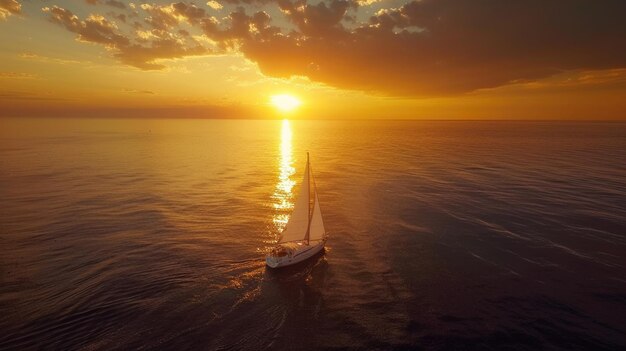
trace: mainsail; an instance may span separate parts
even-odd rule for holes
[[[304,240],[306,235],[309,224],[310,204],[310,181],[308,155],[307,157],[307,162],[302,183],[300,188],[300,192],[298,196],[291,215],[287,224],[281,235],[279,242],[280,243],[295,241]]]
[[[310,210],[310,185],[311,179],[309,161],[307,152],[307,162],[304,174],[304,178],[301,185],[300,192],[296,201],[293,211],[285,228],[281,234],[279,241],[281,243],[296,241],[316,241],[324,239],[325,231],[316,189],[314,184],[314,196],[313,211]]]

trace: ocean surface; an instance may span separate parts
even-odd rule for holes
[[[49,119],[0,119],[0,350],[309,350],[313,349],[538,350],[617,350],[626,348],[626,123],[554,122],[261,121],[148,119]],[[276,272],[264,266],[264,256],[284,224],[301,180],[307,151],[311,152],[311,162],[329,240],[324,253],[305,263]]]

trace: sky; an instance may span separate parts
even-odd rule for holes
[[[289,118],[474,119],[626,120],[626,0],[325,0],[321,1],[273,0],[150,1],[84,0],[0,0],[0,116],[255,118],[284,118],[286,113],[271,106],[272,96],[285,93],[299,98],[301,105],[289,113]]]

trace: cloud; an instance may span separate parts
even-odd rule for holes
[[[117,20],[123,23],[126,23],[127,21],[128,16],[127,15],[123,13],[118,13],[120,14],[110,11],[112,12],[107,12],[107,16],[108,16]]]
[[[288,2],[280,3],[282,8],[299,30],[288,35],[277,35],[261,40],[244,38],[241,50],[267,74],[284,77],[302,75],[337,87],[379,92],[396,95],[426,96],[455,94],[505,85],[515,81],[541,79],[567,70],[586,69],[602,69],[626,67],[626,22],[621,17],[626,11],[626,2],[620,1],[555,0],[547,2],[538,0],[514,1],[483,0],[476,2],[453,0],[424,0],[410,2],[399,8],[383,10],[371,17],[370,22],[348,30],[339,21],[339,15],[345,17],[347,5],[338,1],[330,1],[328,5],[300,5]]]
[[[240,7],[235,11],[231,12],[226,19],[231,26],[223,28],[215,17],[206,17],[201,22],[201,27],[207,36],[226,47],[233,47],[242,40],[251,40],[259,34],[266,33],[269,27],[270,17],[267,13],[260,11],[256,13],[251,17],[246,14],[244,7]]]
[[[114,48],[126,46],[130,43],[129,39],[115,32],[117,28],[115,23],[108,20],[104,17],[99,15],[90,15],[86,20],[82,21],[70,11],[56,6],[51,8],[47,7],[43,8],[43,11],[49,13],[51,21],[63,26],[70,31],[78,34],[78,40],[88,42],[102,44],[110,48]]]
[[[166,30],[173,27],[177,26],[182,19],[182,17],[176,14],[173,6],[159,6],[157,5],[144,3],[139,6],[150,16],[144,20],[154,28],[162,30]]]
[[[126,7],[124,3],[120,1],[112,0],[108,0],[104,3],[109,6],[118,8],[119,9],[125,9]]]
[[[71,60],[59,58],[44,56],[28,52],[25,52],[18,55],[20,59],[37,61],[42,62],[46,62],[66,65],[68,64],[75,65],[84,64],[88,64],[92,65],[94,63],[87,61],[83,62],[75,60]]]
[[[49,101],[66,100],[66,99],[53,96],[50,94],[42,94],[30,92],[20,91],[0,91],[0,101],[4,100],[11,101],[22,100],[31,101]]]
[[[223,6],[218,2],[214,0],[213,0],[206,2],[206,5],[215,10],[219,10],[223,8]]]
[[[371,5],[375,3],[381,2],[383,0],[356,0],[359,5],[362,6],[367,6]]]
[[[350,8],[356,6],[354,2],[343,0],[331,0],[327,3],[323,2],[313,5],[306,4],[301,2],[292,3],[288,1],[280,1],[279,5],[281,9],[291,21],[296,25],[299,30],[298,36],[311,37],[315,37],[334,38],[335,41],[340,41],[348,33],[341,23]]]
[[[155,92],[148,90],[127,89],[126,89],[121,90],[126,93],[140,94],[149,95],[154,95],[155,93]]]
[[[83,21],[70,11],[53,5],[52,9],[48,7],[43,8],[44,12],[48,13],[52,22],[62,26],[71,32],[75,33],[79,41],[101,44],[113,52],[113,56],[123,63],[145,70],[163,69],[165,66],[157,61],[161,59],[172,59],[205,54],[209,51],[192,38],[186,37],[176,33],[171,33],[166,30],[156,29],[149,31],[139,31],[140,35],[136,38],[131,38],[119,33],[116,23],[100,15],[90,15]]]
[[[165,30],[178,26],[182,22],[187,22],[191,24],[197,24],[199,21],[207,16],[206,10],[198,7],[194,4],[189,4],[181,2],[166,5],[146,4],[142,4],[140,8],[150,15],[146,20],[146,22],[156,29]]]
[[[17,72],[0,72],[0,79],[34,79],[38,76],[29,73]]]
[[[505,88],[497,88],[504,89],[508,88],[513,89],[538,90],[547,91],[559,91],[578,90],[602,88],[614,88],[622,90],[626,88],[626,69],[609,69],[605,70],[581,71],[567,71],[548,78],[537,81],[515,82]]]
[[[264,74],[275,77],[305,76],[314,81],[341,88],[399,96],[445,96],[540,80],[570,71],[589,71],[626,68],[626,22],[622,18],[626,10],[626,0],[509,0],[415,0],[398,7],[380,9],[364,21],[364,7],[377,2],[369,0],[326,0],[309,4],[306,0],[223,0],[219,2],[241,5],[224,17],[216,18],[208,12],[222,7],[220,3],[209,1],[206,6],[187,2],[179,2],[162,5],[146,3],[135,6],[148,14],[143,22],[133,21],[134,32],[124,34],[113,21],[94,14],[82,20],[65,10],[55,7],[48,10],[54,22],[77,34],[79,40],[101,44],[110,49],[121,62],[144,69],[159,69],[165,67],[157,60],[210,53],[201,45],[196,32],[200,31],[211,40],[212,53],[219,54],[225,51],[238,51],[257,64]],[[273,19],[268,13],[274,14],[285,18]]]
[[[148,44],[133,44],[126,46],[120,48],[114,56],[124,63],[145,70],[156,70],[165,68],[165,65],[157,62],[157,60],[168,59],[173,59],[208,54],[208,50],[199,44],[191,46],[185,45],[177,34],[164,32],[157,32],[156,37],[148,41]]]
[[[107,0],[103,2],[102,0],[85,0],[86,3],[90,5],[96,5],[102,3],[106,5],[120,9],[124,9],[127,7],[126,6],[123,2],[115,0]]]
[[[197,22],[207,16],[205,9],[199,8],[194,4],[188,4],[181,2],[170,5],[176,14],[182,17],[192,24],[199,23]]]
[[[21,3],[15,0],[0,0],[0,20],[5,20],[12,15],[17,15],[21,14]]]

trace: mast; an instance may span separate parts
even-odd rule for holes
[[[315,179],[312,173],[310,177],[313,183],[313,206],[311,214],[311,219],[309,225],[309,233],[308,240],[324,240],[326,234],[323,221],[317,192]]]
[[[307,175],[309,177],[308,182],[308,187],[307,191],[308,199],[308,219],[307,230],[305,235],[305,239],[308,246],[309,245],[310,229],[312,217],[310,199],[311,198],[310,193],[310,181],[311,175],[310,177],[311,172],[310,165],[309,156],[309,152],[307,152],[307,167],[309,171]]]

